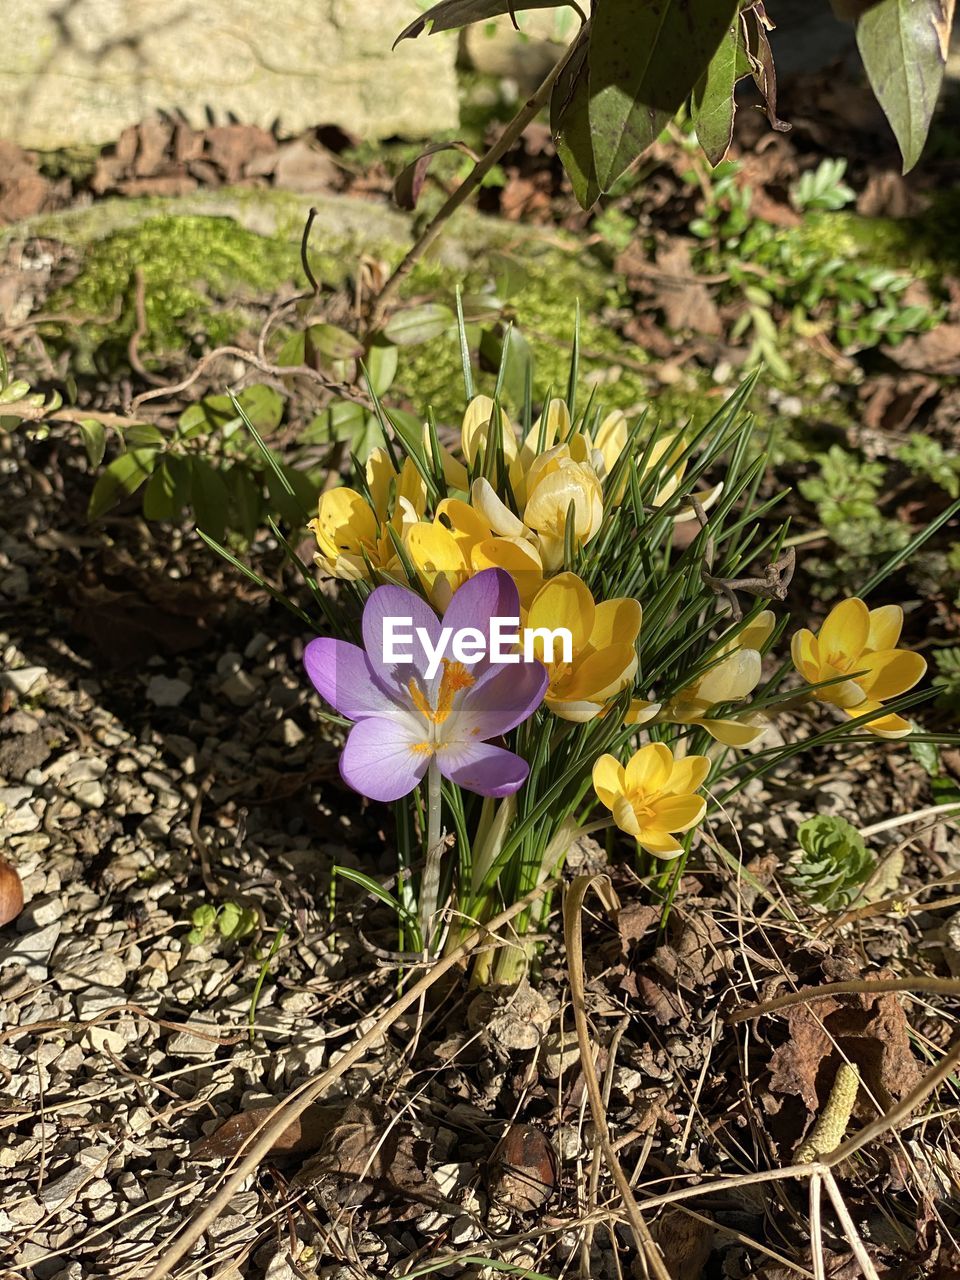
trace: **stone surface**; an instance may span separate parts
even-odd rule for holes
[[[159,110],[183,114],[195,127],[204,124],[207,110],[224,121],[230,112],[243,122],[295,132],[318,124],[335,123],[367,139],[397,134],[424,136],[458,125],[454,37],[421,38],[390,50],[397,33],[419,12],[415,0],[316,0],[305,6],[297,0],[273,0],[267,16],[260,0],[194,0],[190,5],[157,5],[151,0],[36,0],[4,6],[4,36],[0,64],[0,135],[32,148],[111,142],[126,128]]]

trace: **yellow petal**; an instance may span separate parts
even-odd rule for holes
[[[674,857],[682,852],[682,846],[674,837],[663,831],[651,828],[644,828],[638,832],[636,838],[638,844],[648,852],[658,857],[669,858]]]
[[[791,641],[791,654],[794,665],[798,672],[810,683],[816,683],[820,676],[820,668],[819,645],[817,639],[810,630],[803,628],[794,634]]]
[[[436,521],[451,533],[461,547],[465,555],[468,555],[473,546],[482,540],[490,537],[491,529],[481,513],[468,503],[459,499],[445,498],[436,506]]]
[[[572,502],[574,509],[574,530],[578,543],[587,542],[598,530],[603,517],[602,492],[599,481],[592,469],[584,465],[569,463],[545,475],[533,486],[532,480],[528,485],[529,496],[524,511],[524,523],[531,528],[556,538],[564,537],[568,511]]]
[[[622,794],[624,789],[624,768],[611,754],[603,754],[595,761],[592,772],[593,785],[597,795],[603,805],[612,810],[616,797]]]
[[[571,430],[569,410],[565,402],[558,398],[553,398],[534,424],[524,440],[519,456],[527,468],[538,454],[550,450],[560,441],[565,441]],[[543,442],[541,447],[541,423],[543,432]]]
[[[710,768],[710,760],[702,755],[689,755],[675,762],[663,791],[668,795],[687,795],[697,791],[706,778]]]
[[[471,551],[471,567],[475,573],[488,568],[500,568],[508,572],[516,584],[522,605],[526,609],[543,583],[543,571],[539,552],[533,543],[515,539],[495,537],[485,539],[474,546]]]
[[[553,536],[542,533],[538,536],[537,543],[544,570],[549,573],[554,573],[563,568],[565,553],[565,539],[563,535]]]
[[[883,708],[879,702],[866,702],[853,709],[848,709],[847,714],[853,717],[858,717],[871,711],[875,711],[879,713],[876,718],[864,723],[861,727],[871,733],[882,738],[895,739],[906,737],[912,732],[913,726],[904,718],[894,713],[882,714]]]
[[[741,719],[736,717],[725,719],[714,719],[696,718],[693,722],[703,728],[716,740],[727,746],[738,748],[747,746],[758,740],[767,731],[769,724],[756,712],[753,717]]]
[[[634,754],[626,765],[625,776],[626,787],[629,792],[646,795],[660,792],[668,780],[674,764],[674,758],[668,747],[661,743],[652,743],[643,747]]]
[[[649,825],[673,833],[686,831],[701,821],[706,811],[706,802],[701,796],[688,795],[671,795],[654,801],[651,806],[653,815]]]
[[[629,433],[626,417],[621,410],[615,410],[604,418],[597,430],[594,445],[602,456],[605,475],[609,476],[625,447]]]
[[[319,500],[318,514],[314,527],[321,550],[334,559],[338,553],[348,552],[357,553],[363,544],[376,540],[378,529],[376,517],[364,497],[352,489],[345,487],[337,487],[322,494]]]
[[[494,534],[509,537],[527,537],[527,530],[523,522],[505,505],[485,478],[476,478],[471,487],[471,504],[487,523]]]
[[[579,577],[572,573],[566,572],[558,574],[543,585],[534,598],[526,620],[527,628],[533,630],[544,628],[555,630],[565,628],[570,631],[574,656],[588,644],[593,629],[595,610],[593,598],[589,590]]]
[[[866,695],[856,679],[847,679],[814,690],[814,696],[821,701],[846,709],[859,706],[866,701]],[[827,663],[821,668],[820,679],[825,680],[835,679],[842,674]]]
[[[426,508],[427,496],[426,485],[420,473],[411,458],[407,457],[402,465],[397,486],[397,504],[407,502],[416,514],[418,518],[422,517]]]
[[[390,493],[390,486],[396,475],[392,461],[386,449],[376,448],[369,453],[365,468],[365,476],[374,507],[381,520],[386,519]]]
[[[913,687],[925,674],[927,663],[920,655],[904,648],[865,654],[856,660],[856,668],[867,673],[855,678],[869,699],[881,701],[896,697]]]
[[[737,647],[747,649],[761,650],[774,630],[776,619],[775,614],[770,610],[763,610],[739,632],[735,642]]]
[[[620,693],[633,679],[637,668],[637,655],[632,645],[615,644],[589,654],[581,661],[575,661],[569,677],[562,685],[562,697],[574,700],[588,698],[601,704]]]
[[[406,535],[404,545],[413,563],[423,588],[434,608],[443,613],[449,604],[453,594],[468,575],[468,565],[456,540],[451,533],[440,525],[423,522],[409,527]]]
[[[567,721],[575,723],[585,723],[600,716],[605,710],[604,704],[595,701],[585,700],[574,701],[563,698],[550,697],[549,691],[545,698],[545,706],[556,716]]]
[[[856,597],[839,602],[829,613],[818,634],[819,651],[823,663],[832,663],[837,655],[852,660],[857,660],[867,644],[870,623],[869,612],[864,602]]]
[[[600,649],[612,643],[634,644],[640,632],[642,620],[642,609],[639,602],[631,598],[617,598],[597,604],[590,640],[591,647]]]
[[[724,488],[723,481],[709,489],[700,491],[693,495],[697,500],[704,511],[709,510],[719,498]],[[696,518],[696,510],[691,505],[683,507],[673,518],[673,524],[682,523]],[[662,505],[671,496],[679,484],[679,480],[666,486],[658,492],[654,501],[654,505]]]
[[[662,704],[658,702],[652,702],[640,699],[633,699],[624,720],[624,724],[642,725],[647,723],[659,714]]]
[[[867,646],[870,650],[879,651],[896,648],[902,629],[904,616],[902,607],[896,605],[885,605],[869,611],[869,629]]]
[[[615,823],[622,830],[635,837],[639,834],[639,825],[636,814],[629,802],[623,795],[616,795],[612,811]]]
[[[504,457],[508,462],[517,457],[517,446],[515,433],[505,412],[500,408],[499,429],[494,416],[494,402],[489,396],[481,395],[475,397],[468,406],[463,419],[461,431],[461,447],[463,455],[472,467],[482,451],[485,463],[491,457],[491,450],[496,448],[498,432],[502,440]]]
[[[752,648],[735,650],[711,669],[697,682],[696,697],[709,707],[717,703],[735,700],[748,696],[760,681],[762,664],[759,653]]]

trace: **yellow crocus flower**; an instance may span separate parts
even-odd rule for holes
[[[319,547],[314,561],[332,577],[351,580],[369,578],[371,569],[393,575],[401,566],[388,524],[401,539],[405,529],[419,519],[426,506],[426,490],[422,478],[410,458],[406,459],[398,475],[385,449],[375,449],[370,453],[366,466],[366,478],[373,508],[364,495],[347,486],[339,486],[320,495],[317,516],[308,526],[314,533]]]
[[[651,506],[658,507],[664,505],[676,492],[685,474],[687,463],[679,461],[687,447],[687,440],[679,433],[665,432],[658,438],[644,464],[639,479],[663,465],[668,469],[651,501]],[[593,444],[602,462],[600,473],[604,479],[611,474],[627,444],[629,431],[626,417],[621,410],[615,410],[606,416],[597,429]],[[695,495],[703,509],[707,510],[722,493],[724,483],[720,482],[710,489],[701,491]],[[617,504],[622,501],[628,487],[628,476],[626,470],[614,493],[607,495],[607,501]],[[695,510],[691,506],[674,515],[674,523],[679,523],[695,518]],[[643,456],[643,447],[639,442],[636,448],[638,462]]]
[[[853,718],[881,711],[883,702],[905,693],[923,677],[927,664],[921,656],[909,650],[896,648],[904,622],[901,606],[889,605],[870,610],[860,598],[850,598],[839,603],[831,610],[817,634],[804,627],[792,637],[791,654],[797,671],[810,683],[847,677],[829,686],[813,690],[813,697],[841,708]],[[899,738],[908,735],[912,725],[898,714],[879,715],[864,726],[868,731],[885,738]]]
[[[532,542],[496,534],[481,512],[462,500],[447,498],[438,504],[434,521],[414,524],[407,528],[404,544],[426,595],[438,612],[444,612],[454,591],[474,574],[488,568],[502,568],[514,578],[522,604],[526,604],[542,583],[543,573],[539,553]]]
[[[544,566],[548,571],[560,568],[563,563],[567,514],[572,502],[574,509],[574,535],[576,547],[584,546],[599,531],[603,518],[603,495],[601,482],[588,457],[589,450],[583,436],[574,436],[569,443],[560,445],[537,456],[531,465],[526,478],[527,498],[523,510],[523,525],[536,533]]]
[[[601,803],[610,810],[617,826],[636,839],[638,844],[648,852],[659,857],[674,857],[683,850],[674,834],[687,831],[702,821],[706,811],[706,800],[695,794],[709,773],[710,763],[705,756],[691,755],[678,760],[664,743],[652,743],[639,749],[624,766],[610,754],[601,755],[593,766],[593,782],[595,791]]]
[[[535,637],[534,652],[547,668],[550,682],[545,697],[546,705],[560,718],[577,722],[587,721],[601,714],[606,704],[632,682],[637,668],[636,641],[641,628],[642,612],[639,602],[629,598],[620,598],[596,604],[590,591],[577,575],[565,571],[546,581],[534,596],[525,619],[525,632],[555,631],[563,627],[571,633],[570,662],[564,661],[562,646],[555,642],[551,662],[541,635]]]
[[[759,683],[762,672],[761,651],[773,631],[776,615],[765,609],[719,651],[720,659],[700,677],[682,690],[666,704],[659,715],[661,721],[695,725],[704,729],[716,740],[730,747],[744,747],[758,740],[768,727],[766,719],[758,713],[742,712],[718,718],[710,716],[710,709],[716,704],[738,701],[750,695]],[[627,723],[644,724],[657,713],[647,714],[649,708],[656,705],[634,700],[626,718]]]

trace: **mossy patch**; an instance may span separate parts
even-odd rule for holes
[[[285,240],[265,237],[248,231],[229,218],[190,216],[156,216],[92,242],[85,250],[79,275],[50,300],[49,309],[92,319],[50,336],[51,344],[72,346],[81,372],[95,366],[105,371],[128,341],[136,326],[135,285],[137,271],[142,272],[146,329],[139,346],[144,357],[160,357],[192,346],[230,342],[249,322],[248,306],[267,301],[281,283],[294,280],[299,268],[297,248]]]

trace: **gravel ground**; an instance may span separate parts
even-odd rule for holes
[[[335,988],[338,1002],[350,1001],[342,942],[334,948],[325,896],[332,862],[354,861],[343,840],[351,823],[311,797],[311,784],[331,772],[334,750],[320,742],[297,661],[302,638],[264,619],[253,604],[223,606],[217,599],[217,567],[195,549],[192,564],[175,543],[182,586],[209,589],[209,616],[177,614],[175,563],[162,564],[142,525],[118,526],[117,537],[93,538],[80,520],[65,520],[62,479],[45,484],[5,460],[1,479],[9,530],[0,537],[0,846],[22,875],[27,906],[15,923],[0,931],[0,1263],[37,1280],[136,1275],[204,1194],[212,1168],[186,1161],[191,1143],[235,1111],[272,1102],[336,1055],[336,1031],[324,1014]],[[277,1250],[277,1232],[262,1224],[271,1211],[264,1192],[247,1189],[211,1232],[205,1262],[253,1252],[253,1269],[242,1274],[294,1274],[270,1262]],[[190,914],[197,906],[234,902],[260,920],[252,934],[190,942]],[[151,631],[135,591],[116,589],[131,550],[146,573],[165,573],[168,609],[155,612]],[[249,1017],[254,987],[281,920],[288,930],[261,986],[252,1038]],[[362,1002],[332,1019],[346,1030],[363,1018]]]

